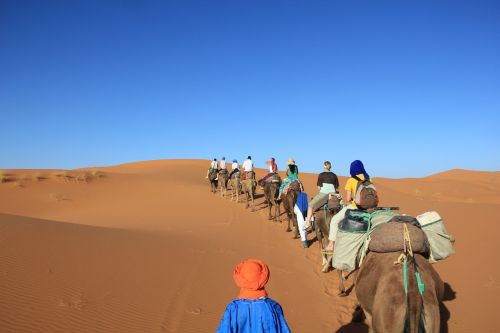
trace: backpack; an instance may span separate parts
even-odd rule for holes
[[[369,180],[362,180],[356,176],[354,177],[358,182],[356,193],[354,199],[355,202],[358,207],[366,210],[367,209],[374,208],[378,206],[379,200],[376,188],[373,183]]]

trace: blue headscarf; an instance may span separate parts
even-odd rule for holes
[[[353,178],[354,177],[359,174],[363,174],[366,180],[370,179],[369,175],[366,172],[363,164],[360,160],[356,160],[352,162],[350,166],[350,174]]]

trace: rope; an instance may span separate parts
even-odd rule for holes
[[[413,253],[412,249],[411,240],[410,234],[406,223],[404,223],[404,229],[403,233],[404,241],[404,247],[405,253],[407,253],[411,256],[409,257],[413,257]],[[406,248],[406,244],[408,244],[408,249]]]
[[[421,278],[413,253],[410,234],[408,228],[406,224],[404,224],[403,238],[404,246],[404,251],[399,257],[397,262],[403,262],[403,279],[404,289],[406,296],[408,293],[408,269],[407,265],[408,261],[408,256],[412,258],[412,262],[414,266],[416,281],[417,279],[418,290],[422,296],[425,290],[425,286]]]

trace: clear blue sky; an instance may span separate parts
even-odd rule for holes
[[[500,1],[216,1],[43,1],[1,0],[0,10],[0,168],[72,168],[96,165],[109,165],[139,160],[171,158],[237,158],[240,162],[250,153],[259,167],[271,156],[275,156],[281,170],[289,156],[293,156],[302,171],[319,172],[325,159],[331,160],[336,173],[346,175],[352,160],[361,159],[372,176],[399,177],[418,177],[453,168],[500,171]]]

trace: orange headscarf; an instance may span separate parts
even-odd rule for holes
[[[264,287],[269,278],[269,270],[267,265],[262,260],[254,259],[247,259],[238,264],[234,270],[233,274],[233,278],[237,286],[241,288],[238,297],[252,300],[267,296],[267,293]]]

